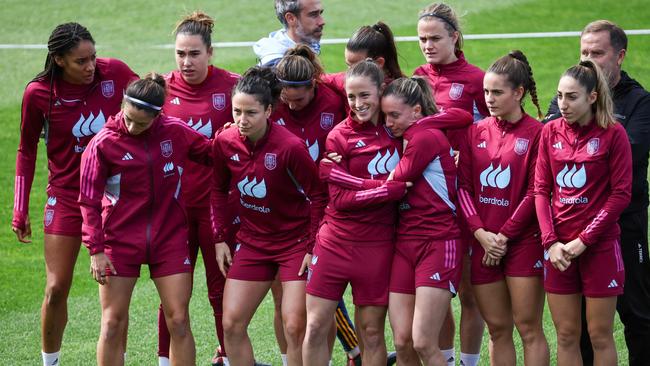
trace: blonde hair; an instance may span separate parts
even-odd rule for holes
[[[419,21],[424,20],[429,21],[437,19],[443,23],[450,37],[453,36],[453,32],[458,32],[459,36],[455,44],[455,51],[458,52],[462,50],[463,42],[463,36],[459,22],[459,18],[454,10],[448,5],[444,3],[432,3],[419,12]]]
[[[574,79],[587,90],[587,93],[596,92],[598,97],[592,106],[592,112],[594,113],[596,122],[599,127],[606,129],[612,126],[616,123],[613,114],[613,104],[608,84],[604,74],[600,67],[592,61],[588,59],[583,61],[567,70],[562,76],[568,76]]]

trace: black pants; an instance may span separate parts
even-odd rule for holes
[[[630,366],[650,366],[650,262],[648,252],[648,215],[647,211],[637,213],[626,214],[620,217],[619,223],[621,230],[621,247],[625,270],[625,280],[624,293],[618,297],[617,310],[624,327],[624,333],[628,350]],[[583,360],[585,366],[593,364],[593,351],[588,334],[583,300],[581,348]]]

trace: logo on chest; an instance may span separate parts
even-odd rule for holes
[[[587,178],[586,171],[583,163],[581,167],[578,170],[575,163],[570,170],[567,163],[565,166],[557,175],[556,178],[556,182],[559,187],[564,188],[581,188],[585,186]]]
[[[594,155],[598,152],[599,148],[599,138],[593,138],[589,140],[587,144],[587,153],[590,155]]]
[[[173,152],[172,141],[170,140],[165,140],[160,142],[161,154],[163,157],[167,158],[171,156]]]
[[[266,153],[265,156],[264,161],[264,165],[266,169],[270,170],[274,170],[277,166],[277,155],[274,153]]]
[[[383,174],[387,174],[394,170],[399,162],[400,158],[397,149],[394,149],[392,153],[388,148],[383,155],[379,150],[373,159],[369,162],[367,168],[369,173],[372,177]]]
[[[216,94],[212,94],[212,100],[213,108],[220,111],[224,110],[224,109],[226,105],[226,97],[225,93],[214,93]]]
[[[495,168],[491,163],[486,169],[481,172],[479,178],[481,185],[481,190],[482,192],[485,186],[489,187],[503,189],[507,187],[510,183],[511,179],[511,175],[510,164],[504,170],[500,164]]]
[[[112,80],[108,80],[106,81],[102,81],[101,84],[101,91],[103,96],[107,98],[110,98],[114,96],[114,91],[115,93],[114,86],[114,81]]]
[[[241,195],[242,196],[247,196],[256,198],[260,199],[265,198],[267,193],[265,181],[263,178],[259,183],[255,176],[251,181],[247,176],[236,184]]]
[[[461,98],[463,92],[464,86],[463,84],[456,83],[452,83],[448,94],[451,100],[457,100]]]
[[[325,130],[329,130],[333,127],[334,121],[334,114],[332,113],[321,113],[320,123],[320,127]]]
[[[514,145],[514,152],[518,155],[524,155],[528,151],[529,141],[528,139],[522,138],[517,138]]]

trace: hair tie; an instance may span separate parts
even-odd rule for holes
[[[125,99],[132,103],[157,111],[161,111],[162,110],[162,106],[157,106],[141,100],[136,98],[131,97],[125,94],[123,99]]]
[[[419,16],[418,20],[420,20],[426,17],[434,17],[439,19],[443,21],[449,25],[450,26],[451,26],[454,31],[458,31],[456,26],[447,18],[446,17],[430,12],[432,13],[426,13]]]
[[[300,86],[304,86],[309,85],[312,83],[312,79],[306,80],[294,81],[286,80],[278,78],[278,81],[283,84],[287,85]]]

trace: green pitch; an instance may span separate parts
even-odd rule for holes
[[[153,46],[173,43],[171,32],[180,15],[201,8],[216,19],[213,41],[252,41],[280,28],[270,0],[155,2],[142,0],[98,2],[4,0],[0,14],[0,44],[45,44],[52,29],[59,23],[77,21],[89,28],[97,42],[99,56],[121,58],[140,74],[151,70],[166,72],[174,68],[173,51]],[[13,180],[22,94],[25,85],[43,66],[46,50],[0,49],[0,157],[0,203],[0,340],[0,365],[35,365],[40,363],[40,308],[44,284],[44,265],[42,257],[42,209],[44,204],[47,166],[41,144],[30,208],[34,235],[32,245],[19,245],[10,229],[13,197]],[[574,31],[595,19],[606,18],[616,22],[625,29],[650,28],[647,4],[643,0],[589,2],[550,0],[537,1],[509,0],[495,1],[478,0],[450,2],[462,16],[465,34]],[[577,61],[579,40],[575,38],[556,38],[495,40],[468,40],[464,47],[467,59],[485,70],[496,58],[515,48],[523,50],[533,67],[543,111],[554,93],[560,74]],[[88,273],[88,254],[82,248],[69,301],[69,318],[61,356],[63,365],[89,365],[95,363],[95,344],[99,330],[100,313],[97,286]],[[347,38],[359,26],[383,20],[391,26],[397,36],[414,36],[418,10],[429,1],[362,1],[324,0],[326,23],[325,38]],[[157,293],[145,269],[143,275],[134,292],[131,310],[127,363],[134,365],[157,364]],[[216,345],[212,313],[207,297],[202,263],[197,268],[194,295],[191,305],[191,320],[197,347],[197,363],[207,365]],[[262,304],[249,329],[258,360],[276,365],[281,364],[272,329],[273,304],[270,295]],[[650,36],[631,36],[624,69],[645,86],[650,87]],[[241,73],[256,62],[251,48],[215,48],[213,62],[220,67]],[[402,68],[408,73],[424,61],[416,43],[399,43],[398,47]],[[343,71],[343,45],[327,45],[322,48],[322,59],[327,71]],[[615,336],[619,353],[619,364],[628,364],[622,325],[617,321]],[[545,329],[553,355],[555,351],[555,335],[549,313],[545,317]],[[334,365],[343,365],[345,361],[338,343],[334,353]],[[487,337],[486,333],[481,365],[487,363]],[[520,364],[523,364],[521,347],[515,336]],[[392,340],[387,330],[387,345],[392,349]],[[534,115],[531,103],[527,102],[526,109]],[[458,315],[458,302],[452,302]]]

